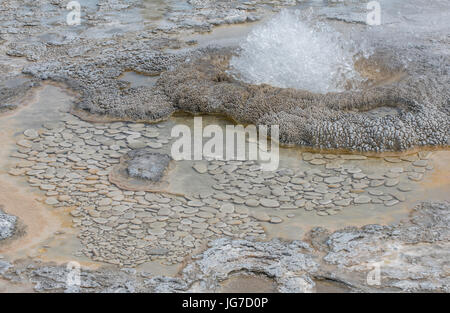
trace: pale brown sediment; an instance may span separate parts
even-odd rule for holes
[[[25,97],[26,101],[16,110],[12,111],[7,114],[0,116],[0,139],[2,146],[0,153],[0,203],[6,213],[16,216],[19,220],[20,234],[9,239],[0,245],[0,254],[7,255],[9,260],[16,260],[30,257],[49,262],[54,262],[61,264],[76,260],[87,267],[96,267],[100,265],[85,258],[75,257],[72,251],[64,248],[78,245],[76,237],[77,233],[72,224],[69,213],[73,208],[62,208],[54,209],[44,203],[45,197],[42,192],[32,187],[22,178],[16,177],[7,174],[15,162],[9,155],[16,147],[16,137],[27,128],[23,125],[36,123],[43,115],[39,106],[44,102],[48,104],[49,99],[56,96],[54,100],[55,106],[49,114],[57,112],[70,102],[70,96],[61,85],[51,83],[42,85],[29,91]],[[58,97],[66,98],[65,103],[58,102]],[[45,98],[49,90],[52,94],[49,98]],[[54,253],[52,249],[56,249],[59,253]],[[55,87],[58,89],[47,89]]]
[[[28,108],[28,106],[23,106],[17,110],[1,117],[0,132],[0,137],[3,147],[0,151],[0,202],[4,207],[4,211],[10,214],[17,216],[22,223],[27,227],[24,235],[4,246],[0,246],[0,253],[11,253],[13,252],[21,254],[30,252],[38,246],[40,242],[49,237],[61,227],[61,221],[53,214],[38,200],[42,200],[42,195],[37,194],[36,192],[22,182],[16,180],[12,180],[8,173],[11,162],[9,155],[15,144],[14,136],[18,129],[17,124],[20,123],[17,117],[22,112]],[[36,104],[39,100],[38,92],[34,92],[33,98],[29,96],[29,105]]]

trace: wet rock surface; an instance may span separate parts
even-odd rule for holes
[[[379,288],[397,288],[407,291],[432,291],[449,292],[450,282],[446,269],[450,251],[449,240],[450,236],[449,227],[449,202],[444,203],[422,203],[413,210],[410,220],[396,225],[385,226],[375,225],[367,225],[358,229],[352,228],[336,231],[324,240],[326,247],[326,254],[323,259],[326,263],[337,265],[338,271],[365,271],[369,268],[379,267],[382,282]]]
[[[279,125],[281,142],[319,148],[334,148],[364,151],[395,151],[408,149],[419,146],[440,145],[447,145],[449,117],[445,110],[448,97],[444,88],[447,75],[437,76],[423,83],[420,75],[425,69],[415,67],[415,63],[409,64],[407,68],[398,68],[397,72],[408,71],[405,77],[397,82],[360,91],[348,91],[340,93],[315,94],[310,92],[272,87],[268,85],[249,85],[236,80],[228,73],[230,52],[223,50],[211,52],[173,70],[163,73],[158,82],[177,109],[197,113],[221,113],[243,123],[259,125]],[[370,112],[380,107],[392,107],[399,111],[398,115],[373,116]],[[388,56],[383,53],[383,62],[401,64],[400,60],[391,60],[400,56]],[[433,71],[434,63],[427,63],[428,71]],[[424,93],[420,90],[427,90],[428,98],[424,98]],[[381,58],[377,54],[372,59]]]
[[[127,173],[132,177],[150,180],[154,182],[158,182],[162,177],[169,164],[171,157],[168,155],[158,153],[154,153],[143,150],[134,150],[128,155],[131,159],[128,162]]]
[[[25,78],[21,76],[16,77],[12,76],[13,77],[3,78],[0,81],[0,113],[10,111],[15,109],[18,107],[17,102],[22,97],[33,87],[37,86],[39,83]]]
[[[8,173],[12,176],[24,176],[29,184],[45,192],[45,204],[58,208],[70,208],[73,227],[79,231],[78,237],[82,246],[79,251],[73,251],[76,256],[83,255],[95,261],[113,264],[123,267],[136,267],[147,262],[160,260],[166,265],[180,264],[211,241],[225,237],[250,241],[266,239],[265,225],[284,225],[288,219],[301,219],[301,212],[313,212],[320,217],[340,214],[350,206],[368,205],[393,206],[407,199],[405,195],[416,188],[410,176],[420,169],[421,175],[426,176],[433,168],[427,152],[379,161],[381,168],[373,168],[371,158],[361,155],[337,155],[302,152],[295,167],[280,169],[274,172],[264,172],[255,161],[226,161],[214,160],[198,162],[192,161],[188,167],[201,180],[214,182],[207,189],[192,193],[177,189],[170,191],[148,189],[147,183],[152,181],[139,178],[135,180],[145,183],[144,189],[138,190],[141,185],[129,184],[124,188],[123,179],[130,179],[127,170],[130,160],[158,156],[157,160],[170,161],[166,152],[172,139],[167,136],[171,124],[167,122],[156,125],[126,122],[102,123],[88,123],[68,113],[60,113],[60,121],[43,122],[42,128],[27,128],[17,139],[17,149],[10,155],[18,161]],[[122,166],[125,173],[120,183],[111,178],[117,166]],[[314,286],[305,278],[306,290]],[[157,176],[168,169],[162,165]],[[163,180],[169,184],[168,176],[164,173]],[[138,148],[133,144],[137,141],[141,142]]]
[[[6,213],[2,211],[2,206],[0,206],[0,240],[2,240],[6,239],[10,237],[14,234],[16,226],[17,218],[17,217],[7,214]]]

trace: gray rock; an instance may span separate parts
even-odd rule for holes
[[[359,196],[354,199],[354,203],[357,204],[365,204],[370,202],[371,200],[372,199],[368,196],[362,195],[363,196]]]
[[[257,212],[253,212],[252,216],[257,220],[259,221],[266,222],[270,221],[271,218],[270,217],[267,213],[258,211]]]
[[[37,131],[33,129],[28,129],[24,131],[24,135],[28,138],[33,139],[37,138],[39,135]]]
[[[260,200],[260,204],[265,207],[272,208],[276,208],[280,206],[279,202],[278,201],[273,199],[261,198]]]
[[[249,199],[247,200],[246,200],[245,204],[248,206],[252,207],[256,207],[260,205],[258,204],[260,204],[258,200],[254,199]]]
[[[3,240],[13,235],[15,230],[17,221],[17,217],[5,213],[0,209],[0,240]]]
[[[226,203],[222,205],[220,209],[220,212],[227,214],[231,214],[234,213],[235,209],[233,204],[229,203]]]
[[[335,278],[340,277],[345,280],[344,276],[364,273],[364,280],[371,269],[366,267],[366,264],[381,262],[381,280],[382,288],[394,288],[405,291],[449,291],[448,279],[443,274],[444,264],[449,258],[450,220],[450,203],[445,202],[423,203],[414,208],[411,219],[392,226],[368,225],[361,228],[350,227],[344,230],[336,231],[328,237],[319,241],[325,241],[327,253],[324,258],[325,262],[338,266],[344,274],[337,274]],[[366,281],[362,281],[360,285],[366,285]],[[382,261],[389,258],[389,262]],[[363,266],[354,266],[358,264]]]
[[[334,201],[334,205],[335,204],[339,206],[343,206],[345,207],[349,205],[350,205],[351,201],[350,199],[344,199],[340,200]]]
[[[399,180],[395,178],[388,178],[390,179],[386,179],[385,184],[385,186],[390,187],[396,186],[399,182]]]
[[[1,275],[7,271],[11,266],[12,268],[12,265],[8,262],[0,260],[0,275]]]
[[[147,251],[147,254],[152,255],[165,255],[169,253],[169,250],[165,248],[157,247],[153,248],[149,248]]]
[[[133,150],[128,153],[128,157],[129,157],[127,169],[128,173],[131,177],[144,179],[149,180],[153,182],[159,182],[164,175],[169,165],[171,158],[169,155],[165,154],[151,152],[145,149],[141,149],[139,150]]]
[[[428,165],[428,161],[426,160],[418,160],[412,163],[414,165],[412,166],[421,167],[426,167]]]
[[[343,179],[345,178],[339,177],[328,177],[324,179],[325,183],[330,184],[334,184],[339,183],[345,180]]]

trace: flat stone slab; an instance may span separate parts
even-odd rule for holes
[[[260,199],[260,204],[265,207],[272,208],[276,208],[280,206],[279,202],[276,200],[272,199],[268,199],[262,198],[264,199]]]
[[[334,184],[339,183],[345,180],[343,179],[345,178],[339,177],[329,177],[324,179],[325,183],[330,184]]]
[[[194,164],[193,167],[198,173],[203,174],[207,172],[207,164],[204,162],[198,162]]]
[[[360,196],[354,199],[354,203],[357,204],[365,204],[370,202],[371,200],[372,199],[368,196],[363,195],[361,196]]]
[[[258,200],[254,199],[249,199],[245,201],[245,204],[248,206],[252,207],[256,207],[260,204]]]
[[[257,220],[263,222],[267,222],[271,220],[270,216],[266,213],[265,212],[261,212],[257,211],[259,212],[255,212],[251,215]]]

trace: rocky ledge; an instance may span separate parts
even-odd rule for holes
[[[128,162],[127,172],[130,177],[139,178],[152,181],[153,182],[158,182],[160,181],[169,165],[171,158],[170,156],[166,154],[156,153],[145,150],[131,150],[128,155],[130,158]]]
[[[339,286],[349,292],[405,291],[410,292],[428,291],[437,292],[450,292],[450,282],[446,263],[450,256],[449,241],[450,237],[449,220],[450,203],[445,202],[419,204],[413,211],[409,219],[394,225],[383,226],[377,225],[367,225],[360,228],[346,228],[331,233],[322,228],[314,228],[303,241],[286,241],[275,239],[266,242],[242,239],[221,238],[211,241],[205,251],[186,260],[186,265],[176,277],[154,276],[140,270],[127,268],[116,269],[106,268],[97,270],[81,269],[81,284],[77,286],[67,286],[66,281],[69,271],[67,267],[26,260],[18,261],[13,264],[3,261],[0,265],[3,269],[0,277],[17,283],[32,282],[36,291],[41,292],[65,291],[70,292],[170,292],[217,291],[223,282],[239,273],[254,276],[263,275],[274,281],[279,292],[314,292],[317,288],[317,284],[324,280]],[[369,284],[374,269],[378,269],[378,278]]]

